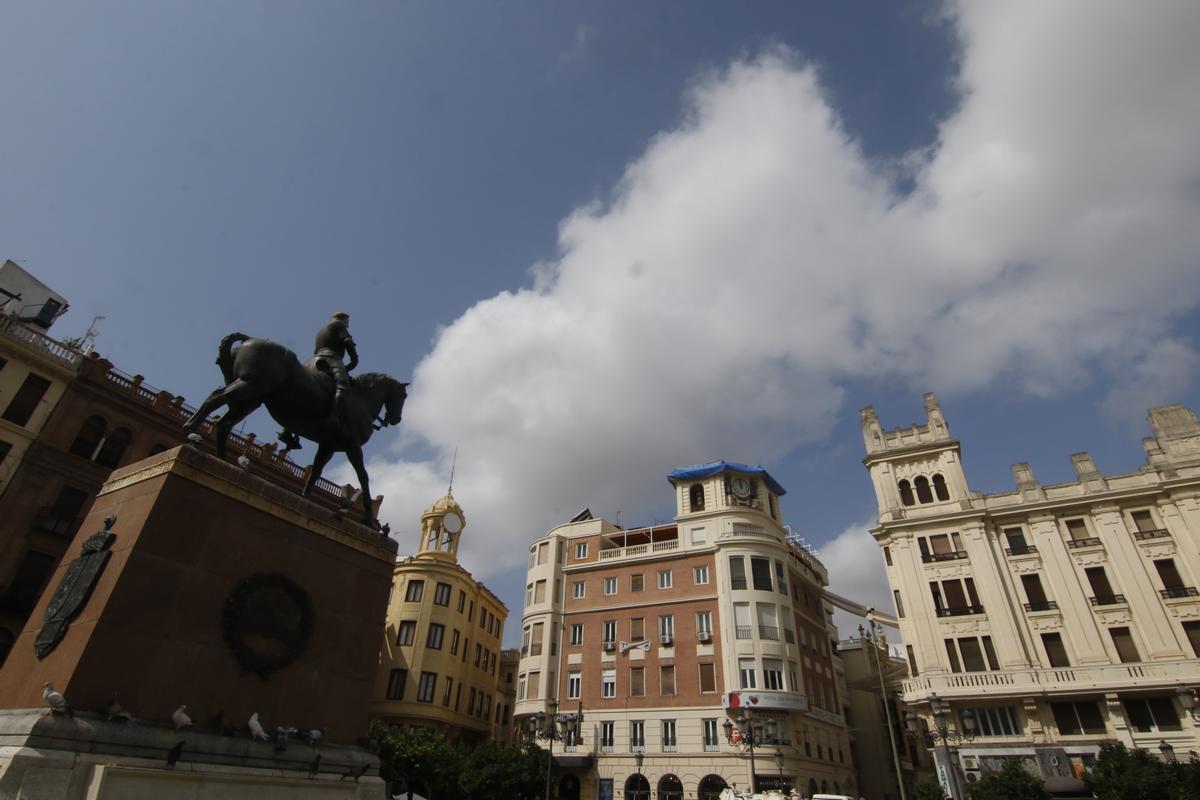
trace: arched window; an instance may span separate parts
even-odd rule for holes
[[[122,427],[114,430],[105,437],[93,460],[97,463],[110,468],[116,468],[119,464],[122,457],[128,445],[132,439],[132,434],[130,430]]]
[[[710,774],[702,778],[698,786],[698,796],[699,800],[718,800],[720,793],[729,786],[722,777],[714,774]]]
[[[705,509],[705,497],[703,484],[697,483],[691,486],[689,492],[689,502],[691,511],[700,511]]]
[[[944,476],[940,474],[933,474],[932,482],[936,498],[940,501],[945,501],[950,499],[947,485]]]
[[[92,458],[104,436],[107,426],[106,420],[98,415],[92,415],[85,420],[77,436],[69,449],[69,453],[88,459]]]
[[[659,779],[657,793],[659,800],[683,800],[684,795],[682,783],[678,777],[672,774],[666,774]]]
[[[808,783],[808,793],[810,797],[818,793],[819,792],[819,788],[815,780],[816,779],[810,779]]]
[[[650,786],[649,782],[645,776],[639,773],[635,773],[627,778],[625,784],[624,795],[627,800],[650,800]]]
[[[906,479],[902,479],[898,484],[901,501],[904,506],[911,506],[915,504],[915,501],[910,482]]]
[[[922,504],[933,503],[933,498],[928,479],[923,476],[918,476],[914,481],[915,488],[918,501]]]

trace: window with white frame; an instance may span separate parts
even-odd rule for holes
[[[602,752],[612,752],[614,745],[614,722],[609,720],[600,722],[600,747]]]
[[[693,581],[695,585],[704,585],[709,583],[709,571],[707,565],[693,567]]]
[[[705,528],[701,527],[691,528],[691,545],[700,545],[706,543],[706,535]]]
[[[574,599],[581,599],[585,597],[585,581],[573,581],[572,594]]]
[[[601,641],[611,643],[616,641],[616,620],[604,620],[602,623],[602,629],[603,633]]]
[[[707,718],[702,720],[703,742],[705,752],[715,752],[719,750],[718,727],[718,721],[714,718]]]
[[[617,592],[618,579],[614,576],[613,576],[603,578],[603,594],[607,596],[615,595]]]
[[[572,672],[568,674],[568,699],[579,699],[581,696],[581,672]]]
[[[711,639],[712,635],[712,611],[696,612],[696,626],[698,638],[706,638]]]
[[[575,544],[575,560],[586,560],[588,553],[588,542],[581,542]]]
[[[584,625],[581,623],[572,623],[570,627],[570,645],[582,645],[584,640]]]
[[[674,639],[674,619],[673,615],[660,615],[658,618],[658,624],[660,640],[664,642]]]
[[[982,737],[1013,736],[1022,734],[1022,729],[1017,723],[1016,706],[984,706],[969,709],[976,718],[975,734]],[[962,715],[967,709],[958,709],[960,726],[962,722]]]
[[[1176,712],[1172,697],[1167,696],[1143,697],[1123,698],[1122,701],[1130,727],[1136,731],[1144,733],[1166,731],[1178,731],[1182,729],[1179,717]]]
[[[422,672],[419,683],[417,698],[418,702],[425,702],[429,703],[433,702],[436,686],[437,674],[433,672]]]
[[[657,572],[658,578],[658,589],[668,589],[672,587],[673,579],[673,575],[671,570],[661,570]]]
[[[662,736],[662,752],[675,752],[677,749],[676,724],[675,720],[661,720]]]
[[[602,687],[601,698],[616,698],[616,669],[602,670]]]
[[[630,720],[630,745],[631,751],[642,751],[645,747],[645,726],[643,720]]]
[[[423,596],[424,580],[411,580],[408,584],[406,589],[405,602],[420,602]]]
[[[517,700],[522,700],[526,699],[527,687],[527,678],[526,674],[520,674],[518,678],[517,693]]]
[[[757,688],[756,679],[756,666],[754,658],[738,658],[740,689],[752,689]]]
[[[778,659],[763,658],[763,665],[764,688],[770,690],[784,690],[783,668],[782,661]]]

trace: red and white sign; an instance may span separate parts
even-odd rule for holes
[[[809,711],[809,704],[806,695],[789,692],[763,692],[744,691],[733,692],[723,695],[724,706],[728,709],[748,708],[753,709],[794,711]]]

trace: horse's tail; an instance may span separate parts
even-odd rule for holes
[[[220,369],[226,384],[232,383],[235,378],[232,372],[233,360],[234,355],[232,350],[234,343],[243,342],[252,337],[239,332],[233,332],[222,338],[219,347],[216,363]]]

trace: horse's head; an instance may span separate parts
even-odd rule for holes
[[[400,382],[393,379],[389,383],[388,390],[385,396],[386,415],[383,421],[388,425],[396,425],[400,423],[404,404],[407,396],[407,383]]]

